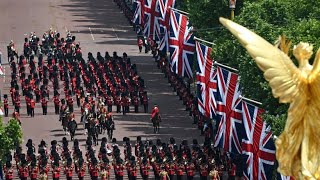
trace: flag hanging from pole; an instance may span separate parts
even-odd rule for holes
[[[205,116],[209,118],[215,118],[216,103],[214,95],[217,91],[217,85],[216,72],[213,65],[213,60],[211,57],[211,53],[212,49],[196,41],[197,64],[197,69],[196,78],[197,82],[198,102],[198,108],[201,113]]]
[[[160,13],[158,7],[157,9],[158,4],[158,1],[156,0],[145,0],[144,12],[145,17],[144,22],[144,35],[147,37],[153,39],[151,40],[159,41],[160,39],[160,27],[158,23],[159,23]]]
[[[240,86],[238,82],[239,78],[237,74],[229,71],[225,69],[218,66],[216,69],[217,73],[217,84],[218,82],[216,97],[215,95],[217,107],[216,106],[217,121],[218,125],[217,134],[215,138],[215,147],[221,147],[226,151],[234,153],[241,154],[242,151],[241,146],[241,141],[243,129],[242,118],[242,110],[240,94]]]
[[[261,117],[263,110],[259,108],[244,101],[242,101],[242,109],[243,123],[245,131],[245,137],[242,141],[242,152],[245,157],[246,161],[246,168],[247,168],[244,172],[244,179],[249,180],[254,180],[258,179],[271,180],[274,166],[275,158],[275,146],[272,137],[271,127],[266,124]]]
[[[175,0],[159,0],[158,2],[158,6],[160,14],[160,18],[158,19],[159,23],[158,23],[160,31],[160,35],[159,50],[161,51],[166,50],[164,51],[169,52],[168,37],[170,28],[169,23],[170,25],[170,12],[171,12],[170,8],[173,7],[174,9],[175,5]]]
[[[190,26],[188,18],[184,15],[178,12],[171,10],[170,19],[170,25],[169,44],[169,48],[171,57],[171,61],[170,65],[171,67],[171,71],[181,76],[186,76],[192,79],[193,75],[192,67],[193,65],[193,57],[195,49],[195,43],[193,37],[192,30],[192,26]]]
[[[135,8],[136,6],[134,13],[133,19],[132,21],[134,24],[143,26],[144,24],[144,1],[146,0],[136,0],[138,1],[134,2],[135,4]]]

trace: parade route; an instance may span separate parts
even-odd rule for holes
[[[157,67],[150,54],[138,53],[138,48],[136,44],[136,34],[129,25],[123,14],[111,0],[50,0],[46,1],[40,0],[30,0],[26,1],[14,0],[1,0],[0,5],[0,47],[3,53],[3,63],[7,63],[7,55],[6,46],[12,38],[15,43],[19,54],[22,52],[24,35],[34,31],[40,38],[45,30],[46,31],[51,27],[60,32],[62,37],[66,37],[66,31],[70,30],[72,34],[76,36],[76,42],[80,42],[84,58],[86,59],[88,52],[92,52],[95,57],[97,52],[103,53],[108,50],[111,55],[116,50],[120,56],[125,51],[131,59],[131,63],[136,63],[139,74],[145,79],[145,83],[149,96],[149,112],[151,111],[154,103],[158,104],[162,118],[161,128],[159,134],[154,134],[150,119],[150,114],[141,113],[143,110],[142,106],[139,107],[140,113],[132,113],[132,108],[130,113],[125,116],[121,114],[113,113],[116,126],[114,134],[120,145],[122,145],[122,138],[126,136],[135,141],[137,136],[142,136],[142,140],[161,138],[165,143],[171,137],[175,137],[178,145],[182,139],[187,139],[191,145],[193,137],[203,142],[203,137],[200,136],[200,132],[195,125],[192,125],[192,119],[185,110],[185,107],[168,84],[167,80]],[[41,112],[41,105],[36,103],[35,118],[27,117],[24,98],[21,98],[22,101],[21,114],[22,125],[24,137],[24,145],[28,139],[32,139],[37,146],[43,138],[49,145],[51,140],[55,139],[59,141],[65,136],[62,130],[61,124],[58,120],[58,115],[54,115],[53,101],[49,102],[48,109],[48,115],[44,116]],[[0,86],[2,97],[4,93],[9,94],[10,80],[10,76],[1,77]],[[79,128],[76,133],[76,137],[84,146],[86,138],[82,127],[78,126]],[[80,122],[80,108],[75,107],[76,120]],[[8,65],[4,65],[6,71],[6,75],[10,75],[10,69]],[[14,107],[10,106],[9,113],[11,115]],[[3,119],[8,122],[8,117]]]

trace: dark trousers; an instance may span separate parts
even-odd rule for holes
[[[182,177],[184,176],[178,175],[177,176],[177,180],[182,180]]]
[[[120,113],[121,111],[121,106],[119,105],[117,105],[117,113]]]
[[[4,108],[5,117],[8,117],[8,112],[9,114],[8,108]]]
[[[30,108],[30,113],[31,117],[34,117],[34,108]]]
[[[15,111],[19,113],[20,113],[20,107],[19,106],[15,106]]]
[[[135,107],[135,113],[138,113],[138,105],[133,106]]]
[[[59,107],[60,109],[59,105],[55,105],[55,114],[59,114]]]
[[[142,175],[142,179],[144,180],[148,180],[148,176],[144,175]]]
[[[148,104],[144,104],[144,113],[147,113],[148,111]]]
[[[108,105],[108,112],[112,112],[112,105]]]
[[[193,180],[193,176],[187,176],[187,180]]]
[[[47,115],[47,106],[42,106],[43,114],[43,115]]]
[[[72,180],[72,177],[67,177],[67,180]]]
[[[68,105],[69,107],[69,112],[73,112],[73,105]]]
[[[78,97],[76,98],[77,104],[78,109],[80,106],[80,98]]]
[[[36,95],[36,102],[40,102],[40,95]]]
[[[116,176],[116,180],[123,180],[123,176]]]
[[[126,115],[127,109],[126,111],[126,106],[122,106],[123,114],[124,115]]]
[[[200,180],[207,180],[207,176],[200,176]]]
[[[31,115],[30,108],[29,104],[28,106],[27,104],[27,114],[28,116]]]

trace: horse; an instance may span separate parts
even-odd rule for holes
[[[159,113],[157,113],[154,115],[155,116],[151,118],[152,124],[153,122],[154,133],[158,133],[160,128],[161,117],[160,117]]]
[[[106,117],[104,113],[102,113],[98,116],[98,120],[100,125],[99,134],[103,134],[101,133],[105,134],[106,126]]]
[[[72,120],[68,122],[68,129],[70,133],[71,139],[72,140],[74,140],[75,132],[77,128],[77,124],[75,120]]]
[[[115,129],[115,125],[113,120],[110,118],[104,122],[107,124],[105,124],[106,126],[108,138],[111,140],[113,137],[113,130]]]
[[[89,122],[88,135],[88,136],[92,137],[93,141],[95,145],[98,145],[98,140],[99,130],[100,128],[98,124],[97,125],[94,121],[90,121],[92,122]]]
[[[61,112],[59,121],[63,122],[62,123],[62,126],[66,136],[67,132],[69,117],[70,113],[66,111],[67,112]]]

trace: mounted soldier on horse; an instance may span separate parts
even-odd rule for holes
[[[151,122],[153,123],[154,133],[158,133],[160,128],[161,117],[160,114],[159,109],[157,105],[158,104],[155,104],[153,109],[151,113]]]

